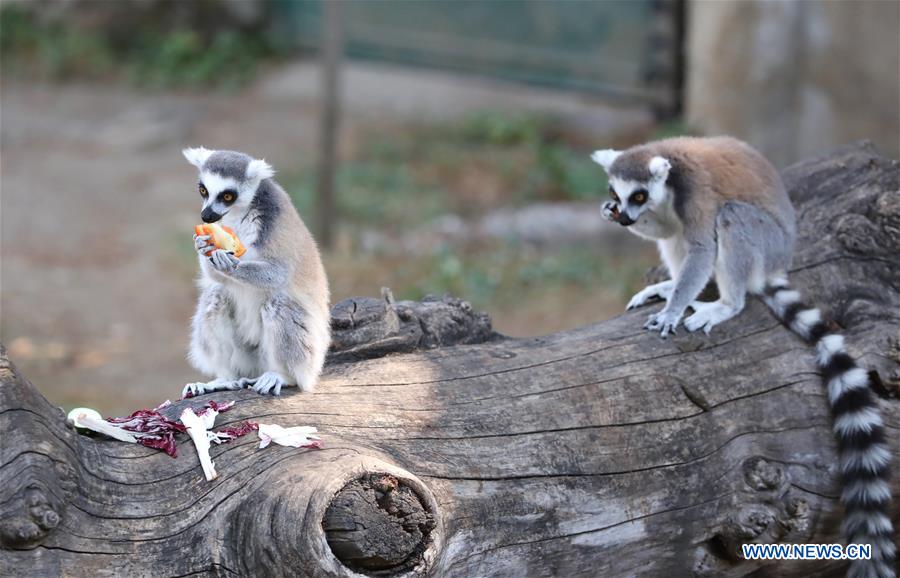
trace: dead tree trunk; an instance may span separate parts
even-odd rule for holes
[[[219,418],[222,425],[245,419],[319,426],[326,446],[318,452],[276,447],[259,450],[253,435],[212,450],[220,477],[207,484],[185,435],[177,460],[143,447],[81,436],[65,426],[63,417],[3,358],[0,367],[0,574],[28,576],[353,576],[355,571],[378,576],[778,576],[840,575],[842,562],[752,562],[739,560],[735,550],[742,541],[836,543],[841,512],[829,413],[809,348],[783,328],[758,301],[708,336],[683,335],[664,341],[639,329],[650,308],[540,339],[511,339],[490,335],[489,321],[453,299],[408,304],[355,299],[335,307],[336,354],[318,391],[272,399],[244,391],[212,397],[237,400],[237,408]],[[900,166],[863,144],[787,169],[785,177],[798,208],[801,235],[792,279],[848,333],[848,344],[877,377],[893,450],[900,448],[897,393],[900,375]]]

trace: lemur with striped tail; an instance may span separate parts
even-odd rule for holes
[[[890,517],[889,453],[882,421],[868,375],[845,350],[843,337],[830,331],[819,310],[804,303],[786,281],[796,238],[795,212],[778,173],[763,156],[747,144],[729,137],[703,138],[680,137],[648,143],[624,151],[598,150],[591,157],[608,172],[610,198],[602,207],[604,217],[645,238],[655,240],[672,279],[646,287],[632,298],[627,308],[639,307],[655,297],[667,301],[662,310],[649,318],[644,328],[659,332],[662,338],[675,331],[688,307],[694,312],[682,321],[687,330],[708,332],[716,325],[741,313],[747,292],[760,296],[788,328],[815,347],[833,418],[843,482],[842,499],[846,510],[842,529],[849,543],[872,545],[872,559],[852,561],[848,575],[854,578],[893,578],[895,574],[895,548]],[[713,276],[720,296],[716,302],[698,302],[697,297]]]

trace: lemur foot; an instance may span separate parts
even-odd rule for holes
[[[244,387],[240,380],[221,379],[217,379],[209,382],[199,382],[189,383],[185,385],[182,391],[182,398],[193,397],[217,391],[237,390]]]
[[[212,265],[215,269],[223,273],[229,273],[235,270],[240,262],[240,260],[231,253],[220,249],[216,249],[209,258]]]
[[[677,314],[673,312],[664,310],[650,316],[643,328],[652,331],[659,331],[661,337],[666,338],[669,334],[676,335],[676,328],[679,323],[681,318],[681,314]]]
[[[684,320],[684,325],[687,330],[693,332],[701,329],[708,335],[714,326],[735,316],[740,311],[733,307],[720,301],[706,303],[696,303],[691,306],[695,312]]]
[[[648,286],[634,295],[626,306],[626,310],[630,310],[642,306],[652,299],[657,297],[663,300],[668,300],[671,295],[674,285],[673,281],[670,280]]]
[[[244,387],[249,387],[258,393],[263,395],[270,394],[276,396],[280,395],[282,387],[289,384],[289,380],[278,372],[270,371],[264,373],[256,378],[244,378],[240,381]]]

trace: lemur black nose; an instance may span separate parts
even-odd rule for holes
[[[222,215],[212,211],[209,207],[201,212],[201,219],[206,223],[213,223],[221,219]]]

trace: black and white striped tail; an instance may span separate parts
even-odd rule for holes
[[[890,452],[884,438],[884,428],[868,375],[845,350],[843,336],[830,332],[818,309],[803,303],[798,292],[789,288],[786,280],[772,281],[766,287],[763,298],[783,323],[817,349],[817,364],[822,374],[834,422],[833,429],[837,440],[843,485],[842,498],[845,508],[843,531],[848,543],[872,545],[872,559],[852,562],[847,576],[855,578],[895,578],[895,549],[890,511],[891,493],[888,479]]]

